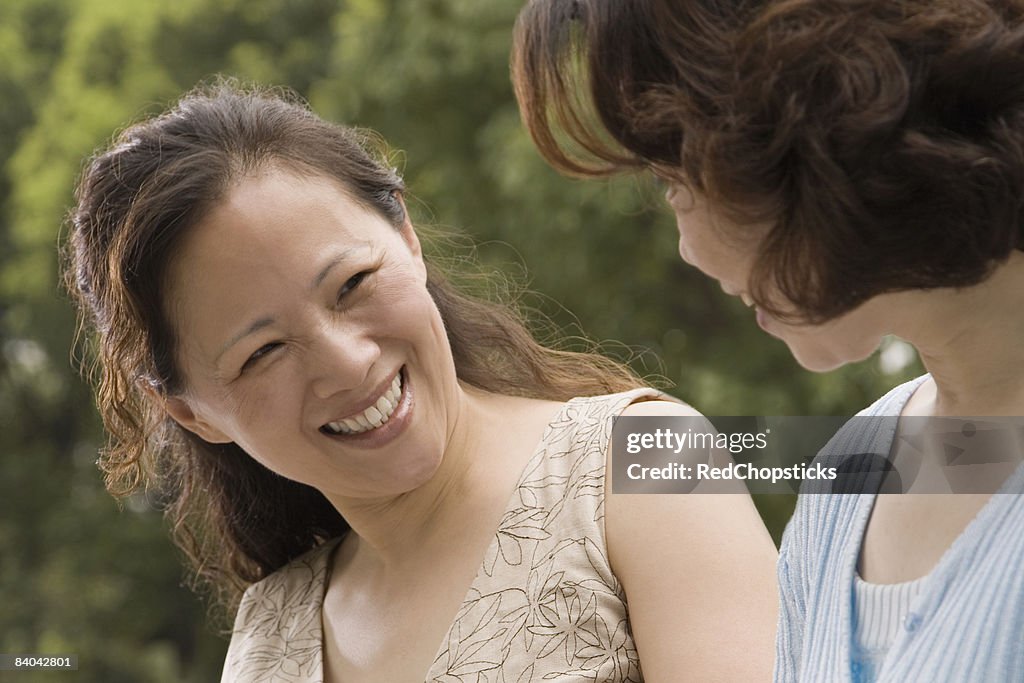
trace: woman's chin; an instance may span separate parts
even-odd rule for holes
[[[787,342],[787,346],[797,363],[806,370],[817,373],[823,373],[828,372],[860,359],[848,358],[832,349],[824,348],[802,348],[802,345]]]
[[[798,357],[795,360],[806,370],[817,373],[826,373],[846,365],[848,361],[837,360],[833,359],[828,361],[818,358],[805,361]]]
[[[848,349],[819,346],[811,348],[802,348],[802,345],[786,341],[787,345],[794,358],[800,366],[809,371],[817,373],[830,372],[848,364],[860,362],[869,358],[877,347],[853,351]]]

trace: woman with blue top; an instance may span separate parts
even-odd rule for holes
[[[926,417],[1024,415],[1024,96],[1024,2],[988,0],[693,2],[688,3],[536,0],[523,9],[517,27],[512,69],[524,120],[545,158],[566,173],[596,176],[646,168],[668,182],[667,198],[678,218],[680,255],[753,308],[760,327],[785,342],[803,367],[822,372],[868,357],[889,333],[913,343],[929,373],[892,391],[862,413],[871,416]],[[783,540],[780,556],[781,609],[775,678],[780,681],[1024,681],[1024,470],[1017,466],[986,493],[934,495],[803,495]],[[896,431],[880,429],[859,439],[899,462],[907,447]]]

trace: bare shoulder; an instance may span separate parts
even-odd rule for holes
[[[632,403],[621,412],[619,417],[630,418],[662,418],[654,421],[640,421],[629,426],[630,431],[634,426],[642,430],[655,431],[670,428],[681,433],[692,430],[715,434],[717,430],[710,420],[688,404],[666,397],[667,400],[656,399]],[[698,463],[711,462],[717,466],[723,466],[732,461],[727,450],[707,446],[703,443],[692,442],[675,448],[674,462],[686,464],[693,469]],[[703,493],[745,493],[747,488],[739,481],[712,481],[700,481],[693,490]],[[611,477],[614,442],[609,444],[606,456],[609,464],[607,476]]]
[[[629,599],[630,617],[646,681],[677,681],[678,671],[687,671],[696,680],[770,680],[773,660],[777,601],[775,577],[776,549],[742,483],[729,482],[712,487],[701,484],[688,493],[666,494],[615,494],[607,480],[605,529],[610,562]],[[629,417],[700,418],[701,414],[690,406],[669,400],[655,400],[631,404],[621,415]],[[706,452],[677,452],[679,462],[708,457]]]
[[[622,411],[621,415],[628,417],[702,417],[702,414],[691,406],[681,401],[657,399],[636,402],[629,405]]]

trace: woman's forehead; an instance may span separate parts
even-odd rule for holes
[[[244,178],[235,183],[224,196],[198,223],[185,242],[184,250],[198,245],[228,247],[245,251],[257,246],[262,246],[285,255],[297,249],[316,249],[346,241],[359,242],[372,241],[390,227],[380,215],[364,207],[347,193],[336,180],[319,176],[303,176],[275,170]]]

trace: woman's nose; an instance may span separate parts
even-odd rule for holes
[[[331,329],[323,331],[319,339],[315,341],[309,359],[312,392],[319,398],[325,399],[340,392],[358,388],[366,381],[371,369],[380,357],[380,348],[375,341],[362,334]]]

